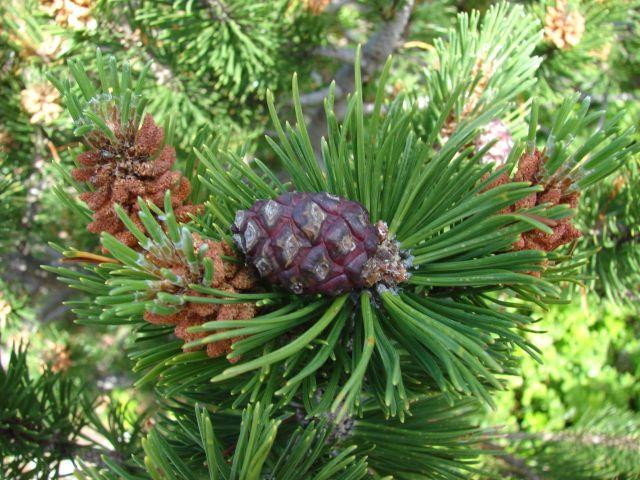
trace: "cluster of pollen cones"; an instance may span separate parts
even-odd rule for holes
[[[141,230],[146,231],[137,214],[139,209],[137,201],[140,197],[159,206],[163,206],[165,193],[169,189],[176,219],[180,222],[188,222],[190,214],[194,214],[201,210],[201,206],[192,204],[188,199],[191,189],[190,181],[179,172],[171,170],[176,158],[174,147],[164,144],[164,132],[148,114],[138,129],[133,121],[122,128],[119,115],[114,111],[108,124],[116,139],[111,139],[99,132],[92,133],[87,140],[91,149],[79,155],[77,160],[80,165],[71,172],[76,181],[87,182],[96,188],[92,191],[83,193],[80,197],[93,210],[93,221],[86,227],[93,233],[108,232],[129,247],[140,250],[137,240],[118,217],[113,205],[118,204]],[[178,337],[188,342],[204,336],[187,332],[189,327],[215,320],[250,319],[255,315],[256,305],[245,303],[226,304],[188,303],[181,310],[171,315],[163,316],[147,312],[144,316],[146,321],[157,324],[171,324],[176,326],[175,332]],[[213,260],[215,269],[210,287],[230,292],[241,292],[251,289],[256,281],[251,270],[238,264],[222,260],[222,256],[233,256],[234,252],[230,246],[222,242],[204,241],[194,235],[194,243],[196,250],[205,243],[208,247],[207,256]],[[191,283],[200,283],[202,272],[193,273],[185,262],[177,257],[170,261],[154,257],[148,253],[147,260],[158,269],[167,268]],[[206,350],[209,356],[218,357],[230,352],[234,338],[208,344]],[[178,287],[168,284],[167,292],[196,296],[201,295],[193,291],[178,291]]]
[[[137,240],[126,228],[115,212],[114,204],[119,204],[136,224],[145,231],[136,213],[138,209],[137,200],[139,196],[158,205],[162,205],[166,191],[171,190],[172,205],[178,221],[187,221],[190,214],[196,213],[201,207],[190,203],[188,199],[191,189],[190,181],[179,172],[170,170],[176,159],[174,147],[163,145],[164,130],[156,124],[151,116],[147,115],[138,130],[131,121],[124,129],[120,124],[119,115],[113,113],[112,120],[109,124],[116,138],[116,142],[100,133],[93,133],[88,139],[91,149],[79,155],[77,159],[80,166],[72,171],[73,178],[79,181],[87,182],[96,188],[92,191],[83,193],[80,197],[93,212],[93,220],[88,226],[88,230],[94,233],[108,232],[128,246],[137,247]]]
[[[407,280],[406,266],[395,243],[388,238],[385,224],[370,225],[367,211],[360,204],[324,193],[316,194],[293,192],[268,201],[258,201],[249,210],[239,211],[232,229],[237,245],[262,276],[296,293],[321,293],[333,295],[355,288],[367,287],[379,282],[394,284]],[[130,247],[139,249],[137,241],[116,214],[114,204],[120,205],[140,229],[144,228],[137,215],[137,197],[162,206],[166,190],[171,191],[172,205],[178,221],[186,221],[201,208],[188,200],[191,186],[187,178],[171,169],[176,157],[174,148],[164,144],[164,132],[148,114],[138,129],[136,121],[122,127],[118,113],[113,113],[108,124],[116,139],[95,132],[87,139],[91,149],[78,157],[79,167],[71,172],[76,180],[90,183],[95,189],[80,196],[95,213],[88,229],[93,233],[108,232]],[[545,153],[536,150],[522,155],[513,180],[505,172],[488,187],[493,188],[512,181],[544,185],[544,191],[530,194],[502,212],[510,213],[542,204],[577,206],[579,193],[571,189],[571,180],[555,181],[547,179],[544,171]],[[189,328],[213,321],[254,318],[257,307],[252,303],[211,303],[190,301],[174,313],[166,316],[146,311],[144,319],[153,324],[175,325],[175,335],[187,342],[201,339],[210,334],[189,332]],[[256,285],[256,270],[235,259],[233,248],[224,242],[202,239],[195,233],[193,237],[195,251],[207,250],[205,255],[213,261],[214,271],[209,287],[232,293],[251,291]],[[579,237],[581,233],[566,219],[545,221],[553,229],[550,234],[535,229],[524,233],[513,246],[514,250],[529,249],[551,251]],[[162,279],[162,268],[185,280],[184,285],[202,284],[204,272],[178,255],[160,258],[147,251],[147,261],[158,269],[158,277]],[[206,347],[207,356],[218,357],[230,353],[236,337],[208,343]],[[200,297],[199,292],[167,282],[161,289],[170,294]]]
[[[533,193],[518,201],[513,205],[505,209],[505,213],[509,213],[543,204],[557,205],[562,204],[567,204],[572,208],[577,208],[579,199],[579,192],[570,189],[571,185],[570,180],[558,182],[549,182],[544,177],[544,164],[547,158],[544,153],[536,149],[531,153],[524,153],[520,159],[517,170],[513,178],[515,182],[530,182],[534,185],[544,184],[545,188],[542,192]],[[523,233],[521,237],[514,245],[514,250],[537,250],[549,252],[580,237],[581,233],[571,222],[571,217],[558,220],[548,221],[553,233],[549,234],[536,229]],[[496,187],[511,181],[508,175],[502,174],[490,187]]]
[[[212,333],[191,333],[187,331],[191,327],[201,325],[206,322],[218,320],[228,320],[251,319],[256,315],[256,306],[252,303],[238,303],[220,304],[187,302],[179,311],[170,315],[160,315],[149,312],[144,313],[144,319],[149,322],[155,324],[175,325],[175,335],[186,342],[190,342],[204,337]],[[213,260],[214,266],[214,274],[210,286],[217,289],[232,293],[237,293],[252,290],[256,282],[256,278],[252,270],[239,263],[223,260],[223,256],[229,257],[234,255],[233,249],[224,242],[216,242],[207,239],[203,240],[198,236],[194,234],[194,247],[197,252],[205,243],[208,248],[205,255]],[[182,278],[188,279],[188,283],[201,283],[200,275],[195,275],[183,261],[177,259],[173,261],[164,260],[147,253],[147,260],[159,269],[166,268]],[[231,346],[239,337],[207,343],[206,349],[207,355],[211,357],[219,357],[231,352]],[[166,291],[170,293],[178,293],[191,296],[203,296],[197,292],[189,289],[181,291],[174,285],[168,285]],[[230,363],[235,363],[240,357],[230,358]]]

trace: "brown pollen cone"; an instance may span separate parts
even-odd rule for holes
[[[542,204],[549,204],[554,205],[567,204],[573,208],[577,208],[579,199],[579,192],[570,190],[571,184],[569,180],[547,182],[543,175],[543,168],[547,158],[544,153],[536,149],[533,153],[524,153],[519,160],[518,168],[512,181],[521,182],[530,182],[535,185],[544,185],[544,191],[533,193],[518,201],[513,205],[505,209],[505,213],[512,213],[522,209],[530,208]],[[546,220],[553,233],[548,234],[536,229],[523,233],[521,237],[514,245],[514,250],[539,250],[549,252],[580,237],[581,233],[571,222],[570,217],[557,220]],[[509,182],[508,176],[504,175],[493,182],[491,188]]]
[[[548,6],[545,14],[543,31],[545,40],[553,44],[559,49],[569,49],[576,46],[580,41],[585,31],[585,17],[577,10],[570,8],[566,0],[558,0],[555,6]]]
[[[119,115],[114,111],[108,124],[116,137],[115,141],[96,131],[87,139],[92,148],[76,157],[80,166],[72,171],[73,179],[90,183],[96,189],[81,194],[80,198],[93,210],[93,221],[86,227],[93,233],[109,232],[129,247],[137,247],[137,242],[134,236],[128,231],[115,212],[114,203],[119,204],[143,231],[145,230],[136,214],[138,209],[137,200],[138,196],[159,206],[163,205],[165,192],[170,189],[172,196],[172,205],[178,221],[188,221],[189,214],[197,212],[201,207],[190,203],[188,199],[191,189],[190,181],[179,172],[170,170],[176,159],[174,147],[163,145],[164,131],[154,121],[150,114],[146,116],[138,130],[132,122],[122,129]]]
[[[202,338],[212,333],[192,333],[187,331],[191,327],[201,325],[206,322],[218,320],[245,320],[253,318],[256,314],[257,308],[253,303],[218,304],[187,302],[182,309],[172,315],[161,315],[145,312],[144,319],[150,323],[159,324],[175,325],[175,335],[187,342]],[[207,244],[208,249],[205,255],[213,260],[214,266],[214,272],[210,287],[233,293],[251,291],[257,281],[253,270],[241,264],[223,260],[222,256],[234,256],[233,250],[227,243],[208,240],[203,240],[194,233],[194,250],[197,251],[203,244]],[[147,259],[159,268],[168,268],[175,274],[187,279],[187,283],[202,283],[202,271],[195,275],[184,262],[177,258],[173,261],[162,260],[147,253]],[[243,337],[236,337],[217,341],[206,345],[206,352],[209,357],[219,357],[230,353],[232,344]],[[172,284],[168,284],[165,292],[195,296],[205,296],[190,289],[182,289]],[[232,363],[238,362],[239,357],[228,360]]]
[[[330,0],[305,0],[304,4],[308,11],[315,15],[319,15],[324,12],[324,11],[328,6],[331,3]]]

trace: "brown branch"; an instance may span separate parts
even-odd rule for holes
[[[207,10],[211,20],[220,21],[226,21],[229,17],[229,13],[227,9],[228,8],[222,1],[218,0],[200,0],[200,4]]]
[[[37,147],[32,167],[32,173],[24,182],[26,192],[25,207],[20,223],[22,232],[16,235],[17,239],[12,245],[12,249],[0,256],[0,263],[3,267],[0,271],[0,278],[10,288],[26,292],[32,299],[45,294],[52,294],[62,291],[71,291],[67,286],[57,280],[55,275],[40,268],[41,264],[56,265],[59,257],[58,253],[50,247],[35,242],[32,233],[36,220],[42,209],[42,195],[51,188],[51,178],[42,170],[45,164],[49,159],[44,156],[44,146],[47,146],[55,160],[59,161],[57,149],[47,138],[44,132],[38,131],[34,143]]]
[[[341,61],[342,63],[353,65],[355,58],[355,52],[351,48],[345,47],[326,46],[322,46],[315,49],[314,52],[317,55]]]
[[[506,441],[510,444],[525,441],[536,441],[546,443],[567,443],[593,447],[599,447],[612,448],[617,450],[640,451],[638,435],[615,435],[602,433],[576,432],[571,431],[549,432],[527,432],[523,431],[511,432],[501,432],[499,428],[485,430],[483,447],[489,450],[495,450],[494,457],[506,464],[506,469],[527,480],[544,480],[542,476],[531,468],[524,459],[506,451],[504,447],[494,442],[501,440]]]
[[[488,442],[483,445],[489,449],[498,451],[499,453],[494,457],[504,462],[512,472],[517,474],[527,480],[543,480],[543,478],[530,468],[524,459],[515,456],[506,452],[503,448],[496,444]]]
[[[334,14],[344,6],[350,3],[353,3],[353,0],[332,0],[325,10],[326,13],[329,13]]]
[[[406,0],[403,6],[389,19],[383,22],[379,29],[373,34],[362,48],[361,66],[362,70],[362,78],[364,83],[368,82],[400,43],[407,27],[414,4],[414,0]],[[355,82],[352,63],[341,66],[335,76],[335,110],[338,115],[343,114],[346,104],[346,98],[348,93],[353,91]],[[319,150],[320,139],[326,132],[326,123],[324,117],[324,109],[321,105],[313,112],[307,127],[314,149]]]

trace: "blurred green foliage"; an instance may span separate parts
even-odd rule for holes
[[[536,343],[544,351],[544,363],[539,363],[527,356],[522,358],[522,378],[513,379],[508,390],[499,394],[497,399],[498,411],[489,417],[492,425],[506,424],[508,428],[525,429],[531,431],[557,431],[571,426],[580,418],[592,412],[600,411],[611,406],[624,410],[638,412],[640,405],[640,322],[632,310],[607,303],[602,304],[586,297],[579,297],[568,306],[556,306],[544,315],[537,326],[545,333],[534,334]]]
[[[231,1],[232,11],[210,10],[205,5],[220,2],[98,0],[92,8],[98,28],[72,28],[59,25],[38,0],[0,0],[0,136],[0,158],[2,213],[0,247],[20,245],[26,256],[36,257],[31,269],[48,260],[47,242],[55,241],[95,251],[98,238],[86,232],[84,221],[61,203],[52,186],[59,183],[53,164],[58,154],[62,165],[71,166],[78,149],[67,114],[48,122],[32,122],[21,101],[21,92],[44,81],[45,72],[60,74],[68,58],[75,58],[91,70],[97,45],[119,59],[128,58],[135,70],[152,60],[152,77],[144,89],[153,100],[149,109],[163,122],[171,118],[181,163],[199,128],[222,133],[234,144],[261,137],[268,129],[264,99],[266,88],[274,90],[279,110],[291,109],[286,100],[291,73],[298,70],[303,94],[322,88],[347,61],[318,53],[320,47],[337,47],[352,56],[355,43],[366,42],[400,2],[396,0],[348,1],[341,9],[314,16],[300,6],[305,2],[257,2]],[[578,290],[571,305],[558,305],[542,315],[537,327],[545,333],[530,333],[530,340],[543,351],[543,364],[526,355],[521,358],[522,378],[512,377],[506,390],[496,395],[497,410],[486,414],[485,426],[511,432],[531,434],[568,431],[608,412],[633,424],[640,409],[640,323],[635,295],[638,283],[637,201],[637,166],[630,166],[626,182],[613,203],[609,202],[618,178],[613,178],[590,197],[580,215],[584,239],[578,248],[601,253],[590,257],[587,273],[601,298],[581,296]],[[66,306],[48,281],[38,296],[17,278],[0,283],[0,350],[4,363],[13,344],[29,343],[28,370],[35,376],[47,366],[57,365],[63,378],[83,379],[93,395],[105,397],[118,409],[98,408],[92,426],[118,418],[118,432],[138,428],[138,415],[152,400],[151,391],[131,389],[131,365],[123,351],[133,343],[126,328],[99,329],[72,324],[71,305]],[[625,113],[619,128],[637,125],[640,117],[640,10],[636,2],[583,0],[577,4],[588,6],[586,41],[576,50],[562,51],[545,46],[536,51],[545,58],[539,73],[543,86],[536,91],[544,117],[570,92],[579,89],[590,92],[595,106]],[[494,2],[487,0],[417,0],[402,44],[398,46],[388,94],[406,93],[420,104],[428,101],[424,86],[424,72],[438,69],[433,45],[455,21],[456,12],[486,8]],[[527,9],[543,22],[546,2],[526,1]],[[210,16],[231,14],[229,23],[212,24]],[[633,232],[623,249],[618,249],[619,233]],[[261,143],[254,141],[256,155],[270,160]],[[114,438],[127,454],[136,449],[119,438]],[[592,229],[608,203],[602,229]],[[238,24],[250,37],[236,38]],[[528,99],[518,97],[513,104],[524,107]],[[597,478],[566,475],[546,478]],[[630,301],[622,306],[621,295]],[[599,12],[611,7],[611,14]]]

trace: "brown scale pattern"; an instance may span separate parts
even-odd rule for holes
[[[188,221],[189,215],[197,213],[202,207],[191,203],[187,200],[191,190],[190,182],[179,172],[171,170],[176,158],[174,148],[168,145],[163,146],[164,132],[154,121],[150,115],[146,116],[140,128],[136,130],[131,121],[125,130],[120,127],[119,115],[113,113],[107,124],[114,133],[117,141],[113,141],[100,133],[93,133],[87,140],[92,149],[80,154],[77,159],[80,166],[72,171],[72,177],[78,181],[90,183],[96,189],[81,194],[80,198],[93,210],[93,221],[86,227],[93,233],[109,232],[129,247],[137,248],[137,242],[134,236],[128,231],[115,212],[114,203],[119,204],[129,215],[134,222],[144,231],[142,224],[135,213],[138,211],[137,198],[139,196],[159,206],[163,205],[165,191],[170,190],[172,194],[172,204],[178,221]]]
[[[533,193],[518,201],[513,205],[504,209],[505,214],[547,203],[552,205],[567,204],[573,208],[577,208],[579,199],[579,191],[568,191],[572,184],[568,179],[561,182],[544,183],[543,168],[547,158],[544,153],[536,149],[533,153],[524,153],[519,160],[518,168],[512,180],[518,182],[530,182],[535,185],[542,184],[546,187],[542,192]],[[523,233],[521,237],[514,245],[514,250],[539,250],[549,252],[580,237],[581,233],[571,222],[571,217],[562,219],[550,221],[549,225],[553,230],[550,235],[536,229]],[[511,181],[505,173],[497,178],[488,188],[493,188]]]
[[[208,304],[187,302],[180,311],[170,315],[160,315],[149,312],[144,313],[144,319],[152,324],[175,325],[175,335],[187,342],[206,337],[208,333],[191,333],[186,330],[190,327],[200,325],[206,322],[218,320],[251,319],[256,315],[256,306],[252,303],[228,304]],[[204,240],[194,234],[194,248],[196,252],[203,243],[208,246],[206,256],[212,259],[214,264],[214,274],[210,287],[230,292],[240,292],[252,290],[256,282],[256,278],[251,268],[223,260],[222,256],[234,256],[233,250],[227,243]],[[147,253],[147,259],[158,268],[167,268],[177,275],[188,279],[189,283],[201,283],[201,275],[194,275],[183,261],[176,259],[172,261],[163,260]],[[235,337],[207,344],[206,352],[209,357],[219,357],[230,353],[232,344],[243,337]],[[182,290],[172,284],[167,284],[165,291],[176,294],[183,294],[193,296],[204,296],[190,289]],[[230,359],[231,364],[237,362],[239,357]]]

